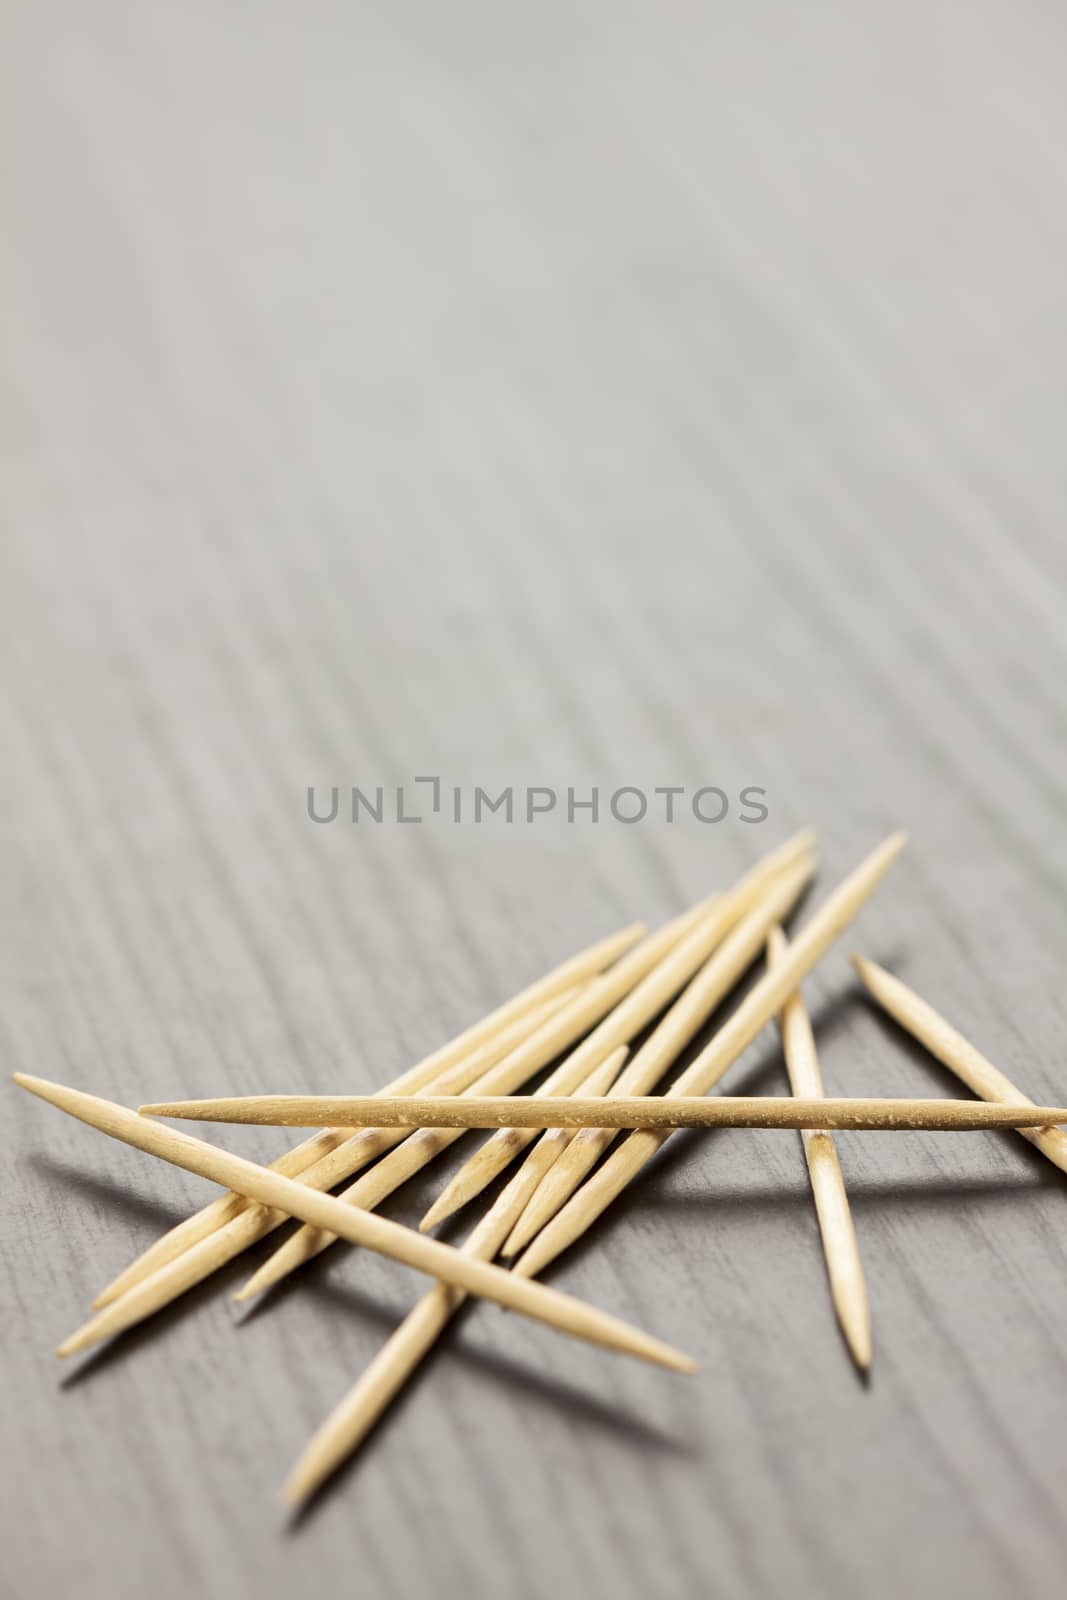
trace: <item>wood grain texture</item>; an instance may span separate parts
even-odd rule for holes
[[[799,825],[820,827],[824,889],[892,826],[910,829],[911,846],[857,926],[854,943],[919,989],[1036,1100],[1062,1099],[1067,866],[1063,684],[1067,24],[1040,0],[807,6],[363,5],[10,1],[0,54],[3,719],[9,760],[6,1063],[128,1102],[304,1082],[309,1092],[372,1090],[568,953],[634,916],[659,921],[723,883]],[[551,1280],[693,1352],[703,1372],[684,1384],[473,1307],[357,1459],[292,1533],[280,1531],[273,1503],[285,1469],[420,1292],[413,1273],[349,1250],[239,1327],[226,1299],[248,1262],[61,1384],[51,1351],[104,1281],[211,1190],[54,1117],[11,1092],[5,1104],[14,1178],[3,1187],[0,1418],[7,1460],[2,1581],[18,1597],[336,1593],[556,1596],[1049,1596],[1062,1592],[1067,1421],[1067,1194],[1062,1177],[1012,1137],[839,1139],[879,1332],[878,1364],[864,1392],[837,1340],[796,1140],[678,1139]],[[765,786],[769,822],[514,825],[316,826],[305,815],[306,785],[399,783],[426,772],[458,784]],[[953,1093],[953,1082],[865,1001],[841,949],[807,987],[828,1094]],[[786,1091],[777,1040],[768,1029],[723,1081],[725,1092]],[[415,1221],[442,1181],[432,1169],[389,1213]],[[287,1136],[232,1129],[231,1147],[269,1160]]]

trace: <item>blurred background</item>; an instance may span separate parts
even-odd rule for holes
[[[3,710],[9,765],[9,1062],[131,1101],[242,1089],[371,1088],[581,944],[627,920],[670,916],[803,824],[820,829],[824,890],[890,827],[908,826],[914,844],[857,939],[924,990],[1034,1093],[1057,1093],[1067,877],[1063,603],[1067,409],[1067,21],[1061,6],[1025,0],[784,5],[392,3],[0,4]],[[408,1304],[414,1279],[374,1259],[331,1271],[238,1334],[217,1294],[60,1395],[48,1352],[99,1286],[203,1189],[18,1106],[20,1174],[10,1198],[6,1337],[19,1362],[1,1402],[26,1469],[6,1507],[18,1546],[13,1593],[249,1593],[364,1581],[380,1594],[848,1595],[1058,1593],[1063,1583],[1063,1193],[1016,1139],[847,1143],[872,1282],[879,1368],[864,1395],[836,1344],[796,1141],[690,1150],[556,1280],[690,1348],[706,1370],[690,1389],[480,1312],[301,1530],[279,1534],[270,1499],[287,1463]],[[684,786],[766,790],[766,821],[572,822],[392,825],[345,821],[346,788],[403,785],[422,773],[465,788]],[[841,956],[810,988],[826,1005],[827,1086],[840,1092],[942,1092],[947,1085],[863,1011]],[[308,786],[343,789],[335,824],[308,820]],[[753,1053],[781,1082],[771,1035]]]

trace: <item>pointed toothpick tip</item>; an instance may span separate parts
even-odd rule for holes
[[[300,1230],[286,1243],[276,1249],[273,1253],[231,1296],[233,1303],[245,1305],[266,1295],[279,1284],[305,1260],[313,1258],[298,1255],[294,1263],[288,1248],[293,1239],[301,1238]]]
[[[89,1325],[87,1324],[78,1329],[57,1346],[54,1353],[58,1359],[65,1359],[70,1356],[78,1353],[94,1342],[87,1334],[86,1330]]]
[[[517,1277],[532,1277],[540,1271],[542,1265],[547,1264],[547,1259],[543,1263],[538,1257],[537,1245],[541,1236],[539,1235],[510,1269]]]
[[[451,1204],[447,1188],[432,1204],[418,1224],[419,1231],[424,1233],[429,1231],[439,1223],[450,1217],[459,1207]]]
[[[869,1375],[872,1363],[873,1353],[869,1331],[851,1330],[846,1336],[850,1352],[857,1367],[865,1378]]]
[[[839,1326],[851,1358],[864,1381],[869,1377],[873,1356],[871,1319],[866,1299],[865,1286],[861,1286],[862,1299],[849,1302],[835,1294],[833,1300]]]
[[[866,988],[877,995],[881,979],[892,979],[892,974],[876,962],[856,952],[851,952],[849,959],[857,975]]]
[[[324,1465],[301,1457],[282,1484],[278,1492],[278,1501],[291,1524],[297,1521],[336,1469],[334,1465]]]
[[[284,1510],[291,1515],[298,1511],[306,1496],[297,1485],[291,1485],[288,1480],[282,1486],[278,1494],[279,1503]]]
[[[277,1250],[242,1284],[231,1295],[231,1303],[245,1307],[267,1295],[274,1286],[283,1281],[291,1267],[283,1271],[278,1271],[278,1263],[284,1252],[284,1245]]]

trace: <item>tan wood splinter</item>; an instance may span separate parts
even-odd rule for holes
[[[382,1348],[355,1385],[315,1433],[289,1475],[282,1492],[284,1502],[293,1506],[308,1498],[357,1447],[423,1359],[467,1297],[461,1290],[439,1283],[425,1294]],[[502,1240],[551,1161],[555,1159],[557,1146],[569,1137],[565,1130],[548,1130],[529,1153],[525,1161],[460,1248],[465,1255],[491,1262]],[[581,1092],[588,1097],[605,1093],[628,1053],[622,1046],[582,1081]]]
[[[13,1078],[17,1084],[82,1121],[127,1144],[297,1216],[462,1289],[511,1308],[571,1334],[685,1373],[695,1370],[689,1358],[615,1318],[544,1286],[520,1282],[510,1273],[386,1219],[346,1206],[335,1198],[188,1135],[147,1120],[127,1108],[71,1088],[18,1072]]]
[[[843,1333],[856,1365],[865,1373],[870,1367],[872,1352],[871,1324],[868,1294],[849,1201],[834,1139],[828,1130],[802,1130],[801,1135],[834,1308]],[[779,1019],[785,1059],[792,1092],[798,1098],[818,1099],[824,1092],[811,1023],[799,989],[783,1005]],[[775,928],[768,941],[768,961],[772,967],[783,960],[789,946],[781,928]]]

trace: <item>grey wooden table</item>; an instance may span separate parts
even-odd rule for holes
[[[1035,1095],[1063,1099],[1067,756],[1063,745],[1067,32],[1061,7],[1021,1],[777,6],[186,3],[3,6],[2,486],[8,915],[5,1063],[133,1101],[181,1093],[374,1087],[581,944],[636,916],[662,920],[809,821],[821,831],[820,894],[891,826],[910,828],[913,844],[853,938],[911,980]],[[22,1597],[240,1595],[968,1596],[1063,1594],[1067,1452],[1067,1182],[1012,1135],[840,1139],[873,1299],[877,1362],[864,1390],[834,1328],[797,1138],[773,1134],[680,1140],[551,1279],[687,1348],[702,1372],[684,1381],[475,1307],[353,1464],[297,1527],[285,1529],[274,1493],[296,1453],[411,1303],[422,1280],[365,1253],[338,1250],[243,1323],[227,1301],[246,1263],[64,1378],[50,1353],[103,1282],[210,1189],[7,1091],[0,1326],[5,1483],[0,1585]],[[450,788],[720,786],[734,802],[724,822],[591,819],[312,823],[306,787],[400,785],[433,773]],[[863,1002],[841,948],[807,987],[832,1091],[950,1093],[953,1084]],[[783,1088],[777,1040],[768,1030],[726,1080],[736,1091]],[[443,1180],[434,1170],[389,1211],[413,1221]],[[230,1144],[267,1158],[287,1136],[231,1129]],[[767,821],[743,823],[735,799],[747,785],[766,789]]]

